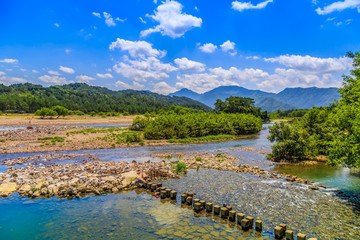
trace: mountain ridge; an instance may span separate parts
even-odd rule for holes
[[[277,110],[304,109],[309,109],[315,106],[317,107],[326,106],[333,101],[340,98],[340,94],[337,92],[338,88],[320,88],[314,87],[304,88],[300,87],[292,88],[286,88],[278,93],[267,92],[259,90],[253,90],[238,86],[221,86],[201,94],[195,92],[186,88],[184,88],[176,92],[169,94],[169,96],[182,96],[190,98],[205,104],[210,107],[213,107],[216,100],[219,99],[224,100],[228,97],[232,96],[249,97],[254,99],[256,106],[268,111],[273,112]]]

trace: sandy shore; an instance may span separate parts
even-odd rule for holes
[[[22,115],[6,115],[0,116],[0,126],[33,126],[56,125],[70,125],[93,124],[131,124],[133,120],[136,116],[107,117],[106,118],[97,116],[91,117],[93,116],[68,116],[64,118],[44,119],[39,118],[39,117],[32,114],[26,114]]]

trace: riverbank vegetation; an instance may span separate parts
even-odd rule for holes
[[[144,138],[153,140],[164,139],[178,139],[195,138],[213,135],[239,135],[256,133],[262,129],[262,119],[251,114],[205,113],[186,112],[185,108],[183,114],[171,113],[165,113],[160,115],[154,119],[148,117],[148,118],[137,117],[133,122],[132,129],[135,130],[144,131]]]
[[[287,123],[275,123],[270,129],[269,140],[276,143],[272,146],[273,152],[268,156],[276,161],[280,161],[281,159],[298,161],[320,155],[325,155],[328,159],[328,163],[332,165],[337,165],[341,164],[350,167],[360,168],[360,52],[356,53],[348,53],[347,56],[353,59],[353,64],[354,68],[349,76],[344,76],[343,88],[338,89],[341,95],[341,99],[332,103],[329,107],[317,108],[313,108],[305,113],[303,117],[291,124]]]

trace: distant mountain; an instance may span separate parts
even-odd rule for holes
[[[197,93],[185,88],[168,95],[173,96],[181,96],[190,98],[203,103],[210,107],[214,107],[214,104],[217,99],[225,100],[227,97],[232,96],[249,97],[255,99],[255,105],[270,112],[274,112],[278,109],[282,110],[297,109],[308,109],[314,106],[320,107],[321,106],[326,106],[335,99],[339,99],[340,96],[336,88],[318,88],[314,87],[308,88],[288,88],[277,94],[258,90],[251,90],[237,86],[222,86],[201,94]]]
[[[338,88],[322,88],[312,87],[310,88],[287,88],[282,91],[276,95],[276,99],[283,102],[293,105],[300,109],[309,109],[314,106],[318,107],[325,106],[334,101],[334,99],[340,99],[340,94],[337,92]]]

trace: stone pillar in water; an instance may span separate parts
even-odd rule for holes
[[[211,213],[213,209],[213,204],[211,203],[206,203],[205,209],[206,207],[206,212]]]
[[[216,205],[214,207],[214,215],[219,215],[220,213],[220,206]]]
[[[236,217],[236,211],[232,210],[230,211],[229,212],[229,220],[233,222],[235,221]]]

